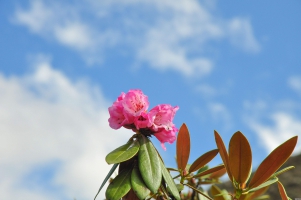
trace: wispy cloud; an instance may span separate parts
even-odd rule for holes
[[[267,153],[269,153],[278,146],[285,141],[290,138],[296,135],[301,136],[301,120],[298,116],[300,112],[300,103],[282,101],[274,103],[269,103],[265,101],[261,100],[256,102],[245,102],[244,106],[245,108],[245,113],[244,120],[247,126],[248,126],[255,132],[258,137],[258,140],[262,147],[266,149]],[[294,153],[301,153],[301,145],[298,143]]]
[[[289,77],[288,82],[289,87],[299,94],[300,96],[301,94],[301,75],[299,76],[293,76]]]
[[[82,80],[71,81],[61,72],[53,69],[48,60],[40,59],[37,63],[33,72],[22,77],[16,76],[6,77],[0,74],[0,124],[0,158],[0,174],[1,178],[0,185],[0,199],[34,199],[38,200],[59,199],[92,199],[110,168],[104,161],[105,155],[114,148],[111,144],[118,145],[126,142],[132,132],[122,130],[114,131],[109,128],[107,121],[108,117],[107,108],[109,104],[99,89]],[[100,196],[104,197],[103,191]]]
[[[60,44],[73,48],[81,54],[93,64],[93,57],[95,62],[99,61],[102,53],[109,48],[125,48],[135,56],[137,62],[161,71],[174,70],[186,76],[201,76],[210,74],[214,67],[214,60],[206,55],[208,45],[213,41],[219,41],[223,39],[229,40],[231,44],[247,51],[256,52],[260,51],[260,46],[254,35],[250,20],[236,16],[232,19],[223,19],[214,15],[213,9],[209,9],[200,2],[195,0],[181,1],[177,0],[157,1],[82,1],[76,1],[72,4],[58,2],[52,3],[41,0],[32,0],[28,8],[18,8],[15,13],[14,18],[15,22],[26,26],[33,32],[37,34],[53,38]]]

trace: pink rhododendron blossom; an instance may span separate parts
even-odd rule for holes
[[[123,113],[123,107],[121,103],[125,95],[126,94],[122,93],[121,94],[113,104],[108,110],[109,110],[110,117],[108,121],[109,121],[109,123],[110,127],[114,129],[118,129],[127,123],[127,119],[125,117]]]
[[[143,94],[141,90],[135,89],[137,90],[131,90],[127,93],[122,93],[108,110],[110,115],[109,122],[110,127],[114,129],[118,129],[123,126],[125,128],[130,129],[138,133],[143,134],[146,136],[150,136],[154,135],[161,143],[161,145],[164,150],[166,149],[164,145],[165,142],[173,143],[176,139],[176,133],[178,130],[172,122],[176,112],[180,108],[177,106],[173,107],[168,104],[161,104],[156,106],[148,112],[147,111],[149,106],[148,97]]]
[[[164,128],[166,130],[171,130],[173,125],[172,121],[174,117],[176,112],[179,108],[178,106],[174,107],[168,104],[162,104],[158,105],[150,110],[149,114],[153,119],[153,124],[152,128],[155,132],[156,131],[160,128]]]
[[[164,144],[166,142],[170,143],[171,145],[176,139],[176,132],[179,130],[174,126],[172,126],[171,130],[167,130],[163,128],[159,130],[159,131],[154,134],[157,139],[161,142],[161,146],[165,151],[166,149],[166,148]]]
[[[150,117],[149,118],[149,114],[145,112],[141,113],[141,115],[135,118],[134,123],[136,127],[137,130],[141,129],[139,128],[144,128],[151,127],[153,123]]]
[[[143,94],[141,90],[131,90],[127,93],[126,93],[122,102],[124,109],[125,113],[129,116],[133,116],[135,117],[141,115],[141,113],[146,111],[148,109],[149,105],[148,98],[147,96]]]

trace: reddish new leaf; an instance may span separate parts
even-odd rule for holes
[[[198,158],[198,159],[193,162],[189,169],[189,173],[193,172],[199,169],[204,166],[209,162],[216,156],[219,151],[218,149],[213,149],[215,150],[212,150],[204,154]]]
[[[218,171],[222,169],[224,169],[224,165],[218,165],[218,166],[211,168],[200,173],[193,176],[194,177],[199,177],[207,175]]]
[[[178,168],[184,171],[188,162],[189,157],[190,153],[190,137],[188,129],[185,123],[183,123],[183,124],[180,128],[177,138],[176,149],[177,160]]]
[[[232,176],[229,165],[229,157],[223,141],[221,137],[220,136],[217,131],[214,131],[215,139],[217,146],[219,150],[219,152],[224,164],[228,175],[230,180],[232,181]]]
[[[284,187],[278,180],[278,187],[280,195],[282,199],[283,200],[289,200],[290,199],[287,195]]]
[[[253,177],[250,182],[249,187],[249,188],[253,188],[258,186],[260,185],[270,178],[286,161],[289,158],[293,151],[295,147],[297,142],[298,136],[295,136],[285,142],[272,151],[259,166]]]
[[[252,154],[251,150],[250,145],[246,137],[239,131],[232,136],[232,137],[229,144],[229,165],[232,175],[236,182],[240,184],[242,186],[243,184],[244,186],[247,181],[250,175],[252,166]]]
[[[209,177],[210,178],[214,179],[222,177],[226,172],[226,170],[227,169],[223,168],[217,171],[212,173]]]

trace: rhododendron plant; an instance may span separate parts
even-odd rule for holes
[[[298,136],[296,136],[286,141],[269,154],[266,158],[259,166],[251,179],[250,178],[252,166],[252,154],[251,147],[246,137],[239,131],[234,133],[229,143],[229,149],[227,150],[221,137],[215,130],[214,133],[217,148],[207,152],[198,157],[192,164],[188,164],[188,160],[190,155],[190,134],[185,123],[178,130],[173,122],[176,113],[179,108],[178,105],[174,107],[168,104],[160,104],[148,111],[149,105],[148,98],[141,90],[135,89],[126,93],[122,93],[108,110],[110,115],[109,122],[110,127],[114,129],[124,128],[131,129],[134,133],[127,143],[117,148],[107,155],[105,159],[108,164],[114,164],[101,185],[96,197],[105,184],[110,178],[119,165],[118,174],[110,183],[106,191],[106,199],[111,200],[117,200],[121,199],[126,200],[158,199],[163,200],[173,199],[198,200],[210,199],[219,200],[254,200],[265,199],[268,197],[264,193],[272,183],[277,183],[282,200],[289,200],[284,188],[279,179],[278,175],[293,168],[292,166],[279,170],[292,153],[296,145]],[[165,149],[164,142],[173,143],[177,138],[176,147],[176,158],[177,168],[166,168],[164,162],[156,149],[150,140],[153,135],[161,142],[161,146]],[[232,193],[220,188],[215,184],[220,183],[220,179],[226,172],[233,186]],[[219,153],[224,164],[209,168],[208,163]],[[202,184],[212,184],[210,190],[210,194],[202,188]],[[173,178],[169,171],[174,171],[176,174]],[[189,190],[184,190],[185,186]]]

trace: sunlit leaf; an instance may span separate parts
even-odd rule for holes
[[[138,141],[136,140],[131,140],[126,144],[120,147],[119,147],[108,154],[105,159],[108,164],[111,164],[120,163],[130,159],[137,154],[138,151],[140,146]]]
[[[154,193],[156,193],[161,183],[162,177],[162,172],[160,162],[161,162],[157,152],[153,145],[149,140],[149,139],[144,136],[140,133],[139,138],[140,148],[138,154],[138,164],[140,173],[147,187]]]
[[[109,172],[105,178],[98,191],[94,199],[95,200],[101,190],[105,184],[114,172],[119,164],[114,164]]]
[[[171,193],[175,198],[175,199],[180,200],[180,197],[178,189],[175,183],[167,169],[165,167],[163,163],[161,162],[160,161],[161,165],[162,173],[164,179],[168,186],[169,190]]]
[[[276,177],[274,177],[272,178],[256,187],[253,188],[248,191],[250,194],[250,192],[254,192],[258,190],[266,187],[269,186],[274,183],[278,181],[278,178]]]
[[[218,166],[211,168],[195,175],[192,177],[199,177],[207,175],[220,170],[226,167],[223,166],[225,165],[218,165]]]
[[[249,188],[253,188],[256,187],[264,182],[270,178],[286,161],[289,158],[293,151],[295,147],[297,142],[298,136],[295,136],[285,142],[272,151],[268,156],[259,166],[249,184]]]
[[[226,170],[230,180],[232,180],[232,174],[230,170],[229,163],[229,157],[223,141],[221,137],[220,136],[217,131],[214,131],[215,139],[217,146],[219,150],[219,153],[225,166]]]
[[[138,168],[136,167],[135,167],[132,172],[131,177],[131,185],[133,190],[139,199],[145,199],[150,193],[150,191],[145,184],[141,176]]]
[[[290,200],[290,199],[287,195],[284,187],[281,183],[281,182],[278,181],[278,187],[280,195],[282,199],[283,200]]]
[[[280,170],[273,174],[273,176],[277,176],[285,172],[295,168],[294,166],[290,166],[285,168],[281,170]]]
[[[212,195],[214,200],[228,200],[223,196],[222,191],[222,190],[215,185],[212,185],[210,191]]]
[[[213,149],[215,150],[212,150],[204,154],[197,159],[193,162],[189,169],[189,173],[193,172],[199,169],[204,166],[209,162],[216,156],[219,151],[218,149]]]
[[[131,169],[128,169],[124,170],[119,174],[115,177],[115,179],[111,182],[106,191],[106,198],[109,200],[118,200],[124,196],[130,191],[131,187],[130,178],[131,180]]]
[[[183,124],[180,128],[177,138],[176,149],[177,160],[178,168],[184,171],[186,166],[187,165],[190,153],[190,137],[188,129],[185,123],[183,123]]]
[[[249,193],[248,196],[249,198],[247,199],[254,199],[264,194],[269,188],[269,186],[265,186],[267,187],[264,187],[255,191],[256,192]]]
[[[240,185],[244,185],[247,181],[251,173],[252,165],[252,154],[251,150],[250,145],[247,139],[242,133],[238,131],[232,137],[229,144],[229,165],[232,175],[236,182],[240,184]]]
[[[214,172],[211,174],[210,174],[209,178],[213,178],[214,179],[222,177],[226,172],[226,170],[227,169],[223,168],[219,170]]]

